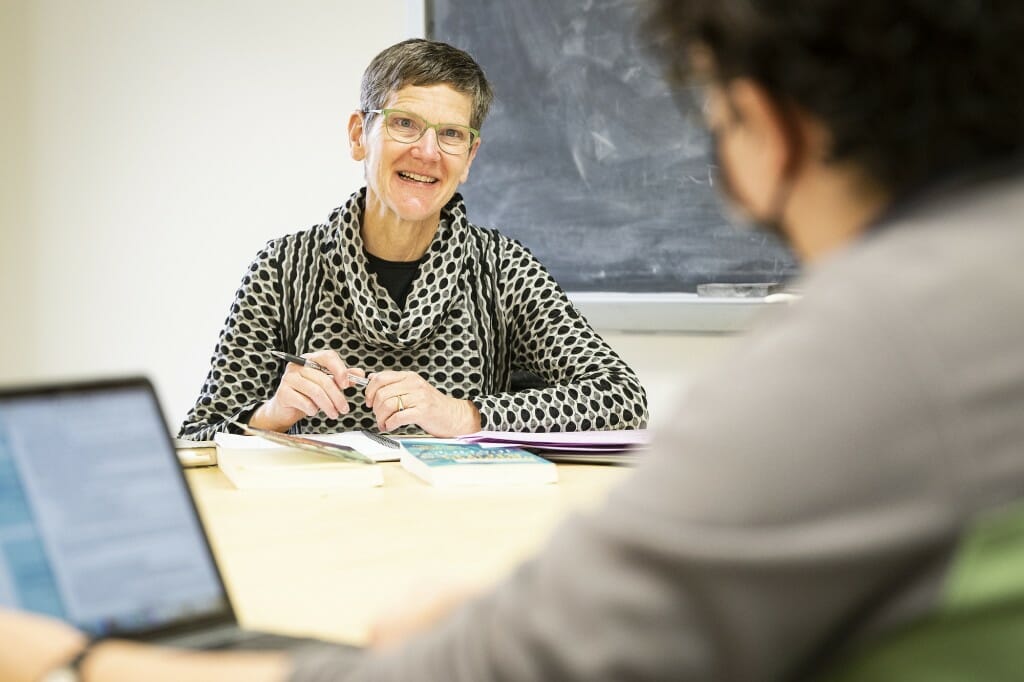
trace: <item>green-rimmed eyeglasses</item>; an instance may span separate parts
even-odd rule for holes
[[[423,137],[427,130],[434,129],[440,149],[448,154],[459,155],[467,153],[480,135],[479,131],[468,126],[451,123],[430,123],[415,113],[397,109],[385,108],[387,109],[362,110],[364,114],[378,114],[383,116],[384,126],[390,138],[398,142],[408,144],[415,143]]]

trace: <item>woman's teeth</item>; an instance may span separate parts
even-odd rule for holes
[[[403,171],[399,171],[399,175],[404,178],[424,183],[432,183],[437,182],[437,179],[431,177]]]

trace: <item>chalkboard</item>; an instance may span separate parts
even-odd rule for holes
[[[495,90],[496,100],[482,130],[483,146],[462,189],[471,222],[496,228],[526,244],[569,292],[691,292],[703,282],[782,281],[796,274],[793,256],[768,234],[738,229],[729,224],[716,193],[714,168],[709,164],[707,138],[695,109],[682,112],[642,40],[630,0],[428,0],[425,10],[426,36],[464,48],[482,65]]]

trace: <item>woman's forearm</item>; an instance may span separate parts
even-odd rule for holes
[[[127,682],[141,680],[152,682],[177,682],[183,680],[194,682],[283,682],[289,676],[290,664],[287,655],[280,652],[204,652],[159,647],[123,641],[112,641],[98,644],[83,663],[81,670],[83,682],[102,680],[106,682]]]

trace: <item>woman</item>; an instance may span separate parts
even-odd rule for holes
[[[363,74],[360,109],[350,116],[348,127],[351,158],[364,164],[366,183],[322,225],[269,242],[246,273],[218,343],[200,397],[181,427],[180,436],[200,440],[226,429],[228,419],[278,431],[325,432],[354,429],[421,430],[436,436],[452,436],[482,430],[558,431],[642,427],[647,417],[646,396],[635,374],[591,328],[540,263],[520,243],[469,222],[458,185],[465,181],[480,146],[479,132],[493,95],[481,69],[467,53],[440,42],[410,39],[380,52]],[[512,393],[512,370],[524,370],[540,376],[545,386]],[[272,350],[304,355],[326,371],[275,359]],[[370,378],[364,389],[357,386],[351,376]]]

